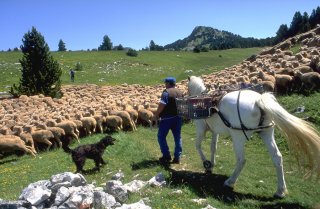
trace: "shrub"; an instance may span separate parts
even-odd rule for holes
[[[83,65],[79,62],[77,62],[75,66],[75,71],[82,71],[83,69]]]
[[[197,45],[193,50],[194,53],[200,53],[200,49]]]
[[[129,56],[136,57],[138,56],[138,52],[137,51],[133,49],[129,49],[127,53],[125,53]]]

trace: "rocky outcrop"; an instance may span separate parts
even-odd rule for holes
[[[120,171],[111,178],[115,180],[109,180],[106,184],[105,188],[97,187],[93,184],[88,184],[85,178],[79,173],[75,174],[68,172],[59,174],[54,175],[48,180],[42,180],[29,184],[21,193],[17,201],[10,201],[0,200],[0,208],[17,208],[21,209],[30,208],[37,208],[41,209],[44,208],[63,209],[72,208],[76,209],[81,208],[83,209],[88,208],[102,209],[107,208],[119,208],[123,209],[136,208],[149,209],[152,207],[145,205],[144,200],[131,204],[124,204],[128,199],[130,193],[138,192],[142,188],[147,185],[160,187],[166,185],[165,179],[162,173],[159,173],[148,181],[134,180],[131,182],[124,184],[120,181],[125,175]]]

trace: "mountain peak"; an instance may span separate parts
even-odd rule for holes
[[[251,38],[244,38],[238,35],[232,34],[231,32],[223,31],[218,30],[211,27],[203,26],[196,26],[193,30],[189,36],[181,40],[179,40],[165,46],[163,47],[168,50],[192,50],[196,47],[202,48],[203,47],[210,49],[222,49],[233,48],[246,47],[240,44],[245,44],[249,41],[256,40]]]

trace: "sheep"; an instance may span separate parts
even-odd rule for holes
[[[154,114],[150,111],[146,109],[141,105],[136,105],[135,107],[138,112],[138,119],[142,122],[146,122],[148,123],[151,128],[152,126],[152,121],[154,117]]]
[[[151,107],[151,104],[148,102],[146,102],[144,106],[145,106],[145,109],[151,111],[153,115],[152,120],[151,118],[152,124],[154,124],[156,127],[158,124],[158,119],[154,116],[157,111],[157,107]]]
[[[76,124],[72,121],[70,120],[62,121],[58,123],[54,120],[47,120],[46,123],[47,126],[50,127],[57,127],[62,128],[65,132],[65,137],[70,136],[73,138],[77,138],[75,139],[80,143],[78,135],[79,135],[79,130],[78,132]]]
[[[62,147],[62,142],[65,136],[65,132],[62,128],[56,127],[48,127],[44,124],[38,124],[38,128],[51,131],[54,136],[54,140],[58,143],[59,147]]]
[[[264,81],[270,81],[274,83],[275,83],[275,79],[274,76],[270,75],[267,74],[262,71],[259,71],[258,77],[262,79]]]
[[[319,90],[320,84],[320,74],[316,72],[312,72],[304,73],[304,74],[299,71],[296,71],[295,73],[295,77],[297,77],[301,80],[302,84],[301,88],[299,89],[301,90],[305,87],[309,88],[311,92],[312,91],[315,90]]]
[[[18,136],[25,142],[27,146],[30,146],[32,151],[35,153],[37,153],[34,146],[34,141],[31,134],[29,133],[27,133],[23,131],[23,127],[21,126],[15,126],[14,125],[13,130],[14,135]]]
[[[76,128],[79,132],[79,137],[82,136],[86,135],[84,134],[86,133],[82,133],[81,130],[83,130],[83,125],[81,121],[80,120],[72,119],[71,120],[76,126]]]
[[[262,84],[264,91],[269,92],[274,92],[275,86],[275,84],[273,82],[269,81],[261,81],[260,83]]]
[[[95,133],[96,128],[97,124],[97,120],[96,122],[95,118],[91,117],[83,117],[81,113],[79,113],[75,115],[76,119],[81,121],[82,123],[82,125],[86,135],[92,135],[90,134]]]
[[[105,121],[105,117],[102,115],[94,115],[93,117],[96,121],[96,130],[99,130],[101,134],[102,132],[103,134],[103,124]]]
[[[286,75],[282,74],[284,75],[276,75],[275,77],[276,81],[275,86],[275,91],[278,93],[282,93],[287,94],[291,91],[292,85],[293,77],[289,75]]]
[[[51,144],[50,139],[53,139],[54,137],[53,133],[51,131],[47,130],[36,130],[34,126],[26,126],[24,127],[26,132],[31,134],[32,138],[33,138],[34,142],[40,143],[44,143],[48,145],[47,150],[49,150],[52,145],[52,142]]]
[[[138,116],[138,112],[134,109],[133,108],[133,107],[129,105],[124,103],[123,105],[122,103],[122,106],[123,110],[128,112],[129,113],[131,118],[135,125],[136,123],[137,125]]]
[[[299,72],[303,73],[313,72],[313,69],[311,67],[307,66],[301,66],[293,69],[295,70],[293,71],[301,71]]]
[[[7,152],[18,151],[22,151],[36,157],[36,154],[33,150],[32,152],[32,147],[26,145],[25,143],[20,137],[12,135],[0,135],[0,152]]]
[[[122,118],[123,125],[122,123],[122,125],[124,128],[129,126],[133,132],[134,131],[137,130],[137,129],[134,123],[131,118],[129,113],[125,111],[116,111],[112,109],[110,110],[109,111],[109,115],[116,115]]]
[[[122,118],[116,115],[108,115],[110,116],[105,116],[105,120],[104,124],[105,126],[104,131],[108,131],[109,130],[113,131],[115,130],[119,131],[123,129],[122,124],[123,123]]]

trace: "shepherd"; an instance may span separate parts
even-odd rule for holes
[[[75,72],[73,69],[70,69],[70,73],[69,71],[71,81],[74,82]]]

